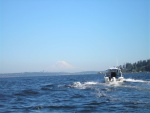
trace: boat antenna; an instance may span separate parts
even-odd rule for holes
[[[116,56],[116,67],[120,67],[118,65],[118,60]]]

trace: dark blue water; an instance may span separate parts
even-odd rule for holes
[[[0,113],[8,113],[12,112],[17,113],[45,113],[49,112],[53,113],[87,113],[87,112],[91,113],[95,113],[106,112],[104,113],[112,112],[121,113],[119,112],[127,113],[125,112],[146,113],[150,113],[150,73],[140,73],[136,74],[125,74],[126,82],[122,83],[115,83],[107,84],[103,82],[103,75],[97,75],[99,74],[91,75],[67,75],[55,76],[21,77],[16,77],[0,78]]]

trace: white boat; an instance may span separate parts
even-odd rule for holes
[[[117,82],[115,81],[119,82],[123,82],[124,80],[124,78],[122,74],[121,69],[116,67],[111,67],[113,68],[109,68],[108,71],[107,69],[104,77],[105,82]]]

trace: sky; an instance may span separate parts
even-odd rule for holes
[[[122,65],[128,62],[132,63],[136,62],[140,60],[146,60],[150,58],[150,0],[0,0],[0,73],[32,72],[38,72],[42,71],[51,72],[58,72],[62,71],[67,72],[90,71],[99,71],[107,69],[111,66]]]

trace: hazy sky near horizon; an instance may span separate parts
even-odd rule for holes
[[[24,72],[43,71],[41,70],[50,71],[68,71],[72,72],[77,71],[103,70],[109,68],[107,67],[116,65],[116,60],[118,60],[118,64],[122,65],[127,62],[135,62],[139,60],[144,60],[150,58],[150,0],[0,0],[0,73]]]

